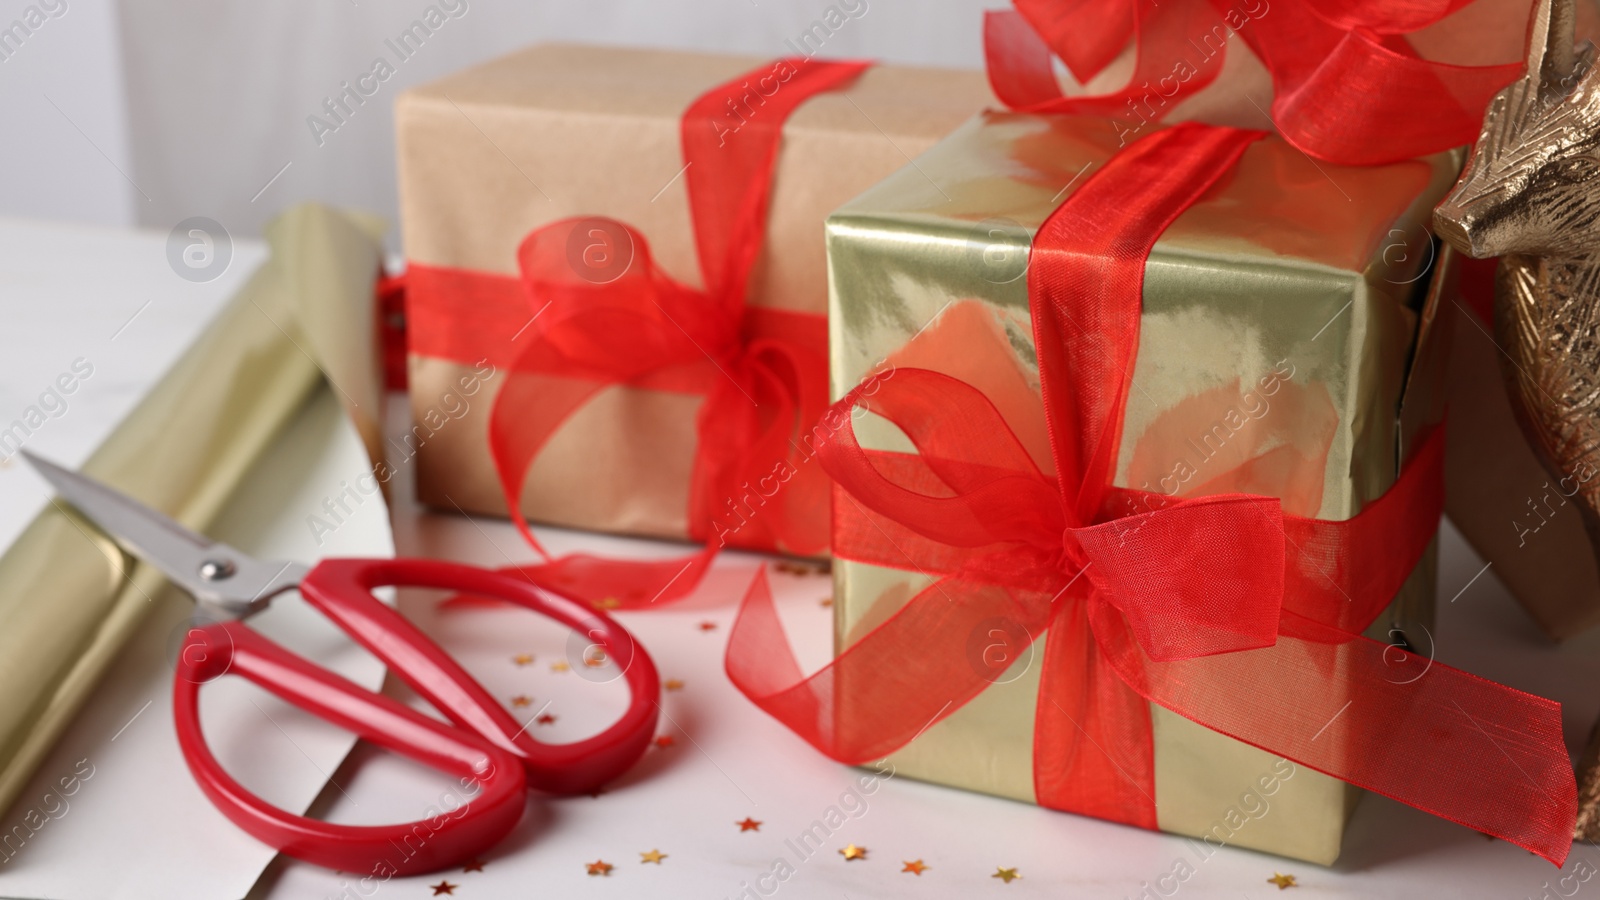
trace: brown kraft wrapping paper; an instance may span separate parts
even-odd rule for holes
[[[674,278],[699,284],[679,137],[679,119],[689,103],[710,88],[770,62],[762,58],[543,44],[404,93],[397,106],[402,225],[408,259],[415,263],[515,276],[517,246],[533,228],[574,216],[605,216],[627,223],[645,234],[656,262]],[[802,105],[785,127],[770,203],[767,242],[755,269],[750,300],[753,305],[825,316],[828,298],[822,224],[830,211],[904,165],[993,99],[982,73],[875,65],[846,90],[820,94]],[[564,423],[531,467],[521,499],[523,512],[532,521],[599,531],[679,539],[687,537],[690,475],[696,446],[697,396],[619,386],[605,390]],[[503,380],[463,362],[412,354],[409,375],[416,436],[418,498],[432,506],[498,515],[508,513],[487,444],[488,415]],[[463,378],[474,382],[474,396],[461,398]]]

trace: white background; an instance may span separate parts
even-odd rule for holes
[[[348,122],[318,147],[306,122],[342,84],[370,70],[385,41],[422,13],[431,0],[62,0],[68,11],[39,28],[0,69],[0,213],[165,229],[196,214],[218,220],[236,236],[256,235],[264,222],[295,201],[313,198],[395,216],[392,102],[401,90],[531,43],[558,40],[659,46],[776,56],[831,4],[822,0],[584,0],[577,2],[466,0],[467,12],[438,30]],[[975,68],[981,64],[980,13],[998,0],[852,0],[867,9],[827,41],[826,56],[870,56],[884,61]],[[6,27],[36,0],[0,0],[0,27]]]

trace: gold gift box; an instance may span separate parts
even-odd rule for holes
[[[401,214],[407,257],[415,263],[515,276],[517,246],[532,229],[571,216],[605,216],[630,224],[646,236],[654,259],[672,278],[700,283],[679,139],[684,108],[706,91],[772,61],[754,57],[546,44],[530,48],[404,93],[396,104]],[[827,306],[825,253],[819,227],[829,212],[906,163],[993,100],[983,73],[876,65],[843,91],[825,92],[806,101],[786,122],[769,205],[767,240],[754,270],[749,301],[754,305],[824,315]],[[617,386],[601,393],[564,423],[530,468],[521,500],[527,518],[555,525],[666,538],[688,537],[687,513],[700,397]],[[496,515],[507,513],[488,447],[488,414],[505,379],[490,377],[464,412],[417,447],[417,494],[426,504]],[[474,372],[470,364],[413,354],[409,371],[413,416],[421,423]]]
[[[1457,153],[1366,169],[1321,165],[1275,137],[1248,148],[1234,172],[1172,224],[1156,243],[1146,266],[1141,335],[1115,479],[1118,485],[1192,495],[1233,490],[1281,496],[1286,512],[1335,520],[1350,518],[1389,487],[1420,430],[1440,420],[1437,290],[1429,291],[1434,246],[1425,224],[1460,167]],[[837,398],[879,366],[927,367],[964,379],[990,394],[1043,471],[1051,471],[1028,306],[1027,241],[1052,210],[1118,149],[1118,130],[1107,120],[987,112],[829,217],[831,392]],[[1325,864],[1333,862],[1359,790],[1152,706],[1157,819],[1161,830]],[[898,774],[1034,803],[1033,724],[1042,648],[1037,645],[981,694],[889,758]],[[836,646],[847,647],[933,581],[925,574],[842,560],[836,562]],[[1367,636],[1430,654],[1435,561],[1432,548]],[[864,447],[912,452],[906,437],[869,414],[857,426]],[[873,685],[840,684],[839,715]]]

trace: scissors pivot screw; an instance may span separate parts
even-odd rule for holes
[[[212,559],[203,562],[200,566],[198,571],[201,578],[208,582],[225,580],[236,573],[236,567],[231,561],[224,559],[220,560]]]

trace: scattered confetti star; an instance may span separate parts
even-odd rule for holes
[[[867,855],[867,848],[861,847],[851,843],[842,848],[838,851],[846,861],[850,861],[858,859],[865,859]]]
[[[759,831],[762,822],[749,817],[736,823],[739,827],[741,832],[750,831]]]
[[[664,749],[675,745],[675,740],[671,735],[663,734],[654,738],[653,742],[656,747]]]
[[[591,876],[609,876],[610,873],[614,866],[602,860],[597,860],[593,863],[585,863],[587,874]]]
[[[535,722],[540,725],[546,725],[553,724],[556,720],[556,718],[553,714],[545,713],[536,718]]]
[[[997,867],[997,871],[990,876],[993,878],[1000,878],[1004,883],[1008,884],[1013,880],[1022,878],[1015,867],[1009,868]]]
[[[480,859],[475,858],[464,865],[463,872],[482,872],[486,863]]]
[[[675,691],[682,690],[686,684],[682,680],[676,679],[668,679],[663,682],[663,688],[667,691]]]
[[[919,876],[930,867],[925,865],[921,859],[912,861],[904,861],[903,866],[902,873],[908,872]]]
[[[514,656],[512,660],[514,664],[520,667],[528,665],[535,661],[535,657],[530,654],[523,653]]]
[[[600,600],[597,605],[604,609],[615,609],[621,607],[621,601],[614,597],[605,597]]]
[[[834,600],[832,596],[821,599],[818,604],[825,608],[832,607]]]
[[[607,659],[605,653],[598,650],[591,654],[585,654],[583,657],[583,663],[586,667],[595,668],[605,666]]]
[[[1289,888],[1298,886],[1294,875],[1286,875],[1275,872],[1273,877],[1267,879],[1267,882],[1276,885],[1281,891]]]
[[[519,695],[511,699],[511,705],[516,708],[524,708],[532,704],[532,698],[525,695]]]
[[[446,895],[454,895],[454,889],[459,886],[442,880],[439,884],[430,886],[433,890],[433,896]]]
[[[668,854],[661,853],[658,849],[653,849],[648,852],[640,852],[641,863],[654,863],[659,865],[663,859],[667,858]]]
[[[707,632],[715,630],[717,627],[717,623],[713,621],[701,621],[698,626],[701,631]]]
[[[552,672],[567,672],[570,668],[569,664],[563,660],[552,663],[550,668]]]

